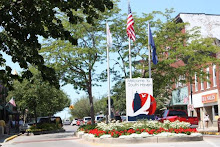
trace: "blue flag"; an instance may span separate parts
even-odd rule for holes
[[[154,64],[157,64],[158,62],[158,58],[156,53],[156,49],[155,45],[151,31],[150,26],[149,27],[149,38],[148,36],[149,41],[148,41],[151,46],[152,50],[153,50],[152,53],[152,60]]]

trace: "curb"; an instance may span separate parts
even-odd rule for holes
[[[20,134],[14,135],[9,137],[4,140],[4,143],[9,141],[17,137],[18,136],[19,136],[23,133],[18,133]]]

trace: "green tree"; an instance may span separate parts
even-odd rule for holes
[[[60,18],[61,15],[65,15],[69,23],[74,24],[80,24],[84,22],[87,22],[91,24],[94,23],[93,19],[99,17],[100,12],[104,12],[106,9],[110,9],[113,7],[113,3],[109,0],[92,0],[88,1],[80,0],[59,0],[61,1],[53,0],[0,0],[0,28],[0,65],[6,68],[0,71],[0,78],[5,84],[12,77],[11,72],[11,68],[5,65],[6,60],[3,57],[2,52],[12,57],[12,62],[18,62],[21,68],[26,69],[22,77],[31,77],[32,75],[28,68],[30,64],[38,67],[41,72],[43,79],[47,79],[51,83],[58,87],[59,83],[55,75],[55,71],[51,68],[44,65],[43,57],[38,53],[41,48],[41,44],[39,42],[39,37],[67,40],[73,44],[77,45],[77,39],[75,35],[73,37],[69,30],[65,29]],[[80,11],[84,16],[77,15],[77,13],[73,13],[73,11],[77,12]]]
[[[76,100],[76,102],[74,104],[74,109],[72,109],[70,110],[70,114],[74,117],[78,118],[82,118],[86,116],[90,116],[91,115],[90,112],[90,108],[89,99],[86,97],[81,97],[80,99]],[[94,102],[95,114],[100,113],[100,111],[105,112],[106,108],[106,104],[104,103],[106,103],[105,98],[101,98],[103,99],[94,99]]]
[[[39,73],[34,72],[34,76],[30,79],[30,81],[25,79],[21,82],[17,81],[14,81],[13,86],[13,90],[8,92],[10,93],[9,94],[7,98],[9,100],[12,96],[15,99],[17,107],[21,110],[28,109],[30,114],[34,114],[36,119],[37,116],[51,116],[58,112],[63,110],[64,108],[69,106],[70,104],[70,100],[66,94],[61,90],[58,89],[53,86],[52,86],[47,82],[43,81]]]
[[[69,42],[60,40],[55,41],[53,40],[47,40],[47,42],[42,50],[42,53],[45,58],[50,66],[54,68],[57,72],[60,78],[64,84],[72,84],[75,89],[85,91],[88,96],[90,105],[90,115],[92,119],[92,123],[94,123],[94,106],[92,90],[92,86],[98,86],[98,83],[101,79],[100,73],[97,73],[97,66],[101,66],[100,65],[106,57],[105,55],[106,49],[104,42],[106,42],[105,24],[105,20],[117,12],[119,12],[117,8],[109,12],[106,10],[99,18],[94,20],[93,25],[86,22],[81,22],[80,24],[74,25],[69,24],[66,17],[63,17],[62,21],[67,29],[69,29],[78,40],[78,44],[76,47]],[[85,15],[77,10],[77,15]]]
[[[153,81],[154,93],[158,106],[157,107],[158,109],[163,108],[166,103],[171,97],[171,93],[173,89],[172,85],[178,81],[180,76],[185,76],[186,78],[180,82],[185,83],[192,82],[192,78],[196,72],[199,76],[201,74],[204,81],[205,81],[206,73],[200,69],[205,68],[209,63],[219,64],[219,59],[215,59],[215,54],[219,52],[219,48],[214,43],[216,39],[210,38],[201,39],[198,28],[194,28],[188,32],[182,33],[181,31],[188,23],[176,22],[176,19],[171,17],[171,16],[174,11],[172,10],[166,10],[164,13],[160,12],[154,12],[147,14],[143,14],[143,16],[139,17],[134,14],[133,16],[135,21],[134,27],[136,32],[136,40],[134,45],[131,50],[132,52],[133,78],[137,77],[141,77],[145,78],[149,77],[148,72],[148,38],[147,25],[149,21],[151,24],[151,30],[153,31],[154,39],[157,48],[157,52],[159,60],[159,64],[155,65],[151,62],[151,68]],[[113,21],[111,28],[113,28],[112,33],[115,39],[114,42],[114,48],[110,51],[119,53],[118,58],[117,58],[113,67],[113,72],[115,75],[114,80],[123,81],[128,75],[128,46],[127,39],[126,31],[124,25],[126,18],[122,16],[118,15],[118,18]],[[124,94],[124,87],[120,88],[119,83],[113,88],[112,93],[114,98],[121,98],[121,103],[125,98],[120,96]],[[173,65],[178,61],[183,61],[184,65],[178,68]],[[124,109],[125,103],[121,105],[119,109]],[[116,71],[121,68],[121,72]]]

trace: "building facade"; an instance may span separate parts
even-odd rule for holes
[[[193,78],[193,83],[191,86],[189,83],[185,84],[179,83],[181,82],[176,82],[175,87],[177,90],[172,91],[172,99],[169,107],[186,110],[190,116],[194,116],[199,118],[199,127],[204,129],[204,115],[207,113],[209,116],[209,127],[217,127],[217,119],[220,118],[220,70],[219,66],[211,63],[207,63],[208,67],[205,69],[201,69],[208,74],[207,81],[204,81],[199,78],[202,75],[195,74]],[[214,15],[201,13],[199,14],[180,13],[176,18],[177,22],[182,22],[190,24],[186,25],[183,31],[188,31],[195,27],[200,27],[201,37],[205,38],[209,37],[217,39],[216,40],[215,44],[220,46],[220,15]],[[220,53],[216,54],[216,58],[220,59]],[[180,80],[185,77],[179,77]]]

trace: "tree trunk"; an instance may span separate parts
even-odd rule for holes
[[[91,122],[93,126],[95,124],[94,109],[93,101],[92,92],[92,85],[91,72],[89,72],[89,76],[88,87],[88,92],[90,104],[90,108]]]
[[[35,122],[37,125],[37,117],[36,106],[34,109]]]

